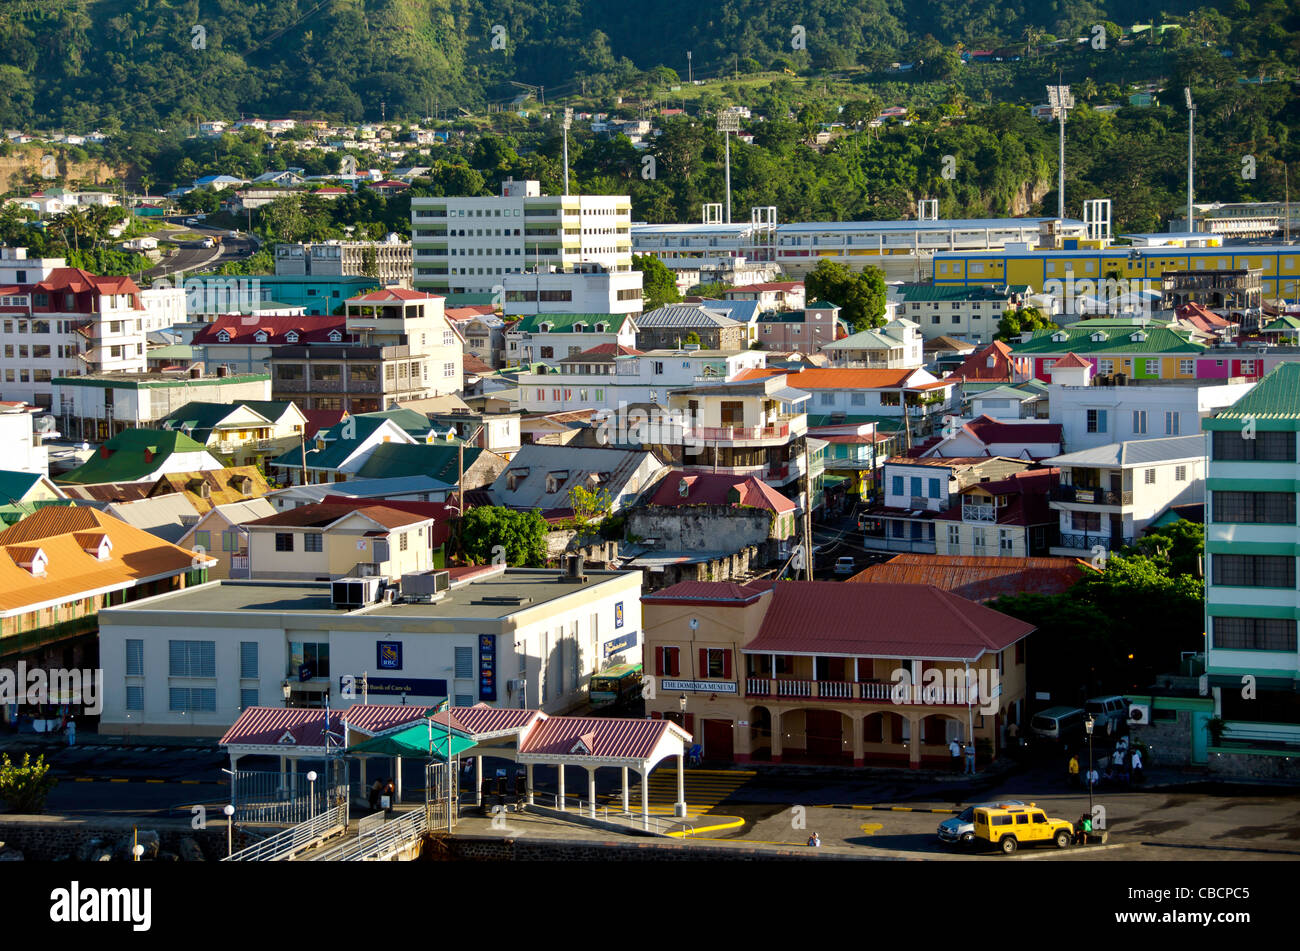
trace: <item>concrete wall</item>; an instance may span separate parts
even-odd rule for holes
[[[772,533],[774,516],[769,510],[718,505],[692,505],[676,507],[651,506],[630,511],[627,517],[627,530],[630,535],[658,539],[656,547],[664,550],[719,551],[733,552],[748,546],[766,547]]]

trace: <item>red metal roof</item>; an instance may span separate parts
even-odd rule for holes
[[[752,584],[742,585],[731,582],[683,581],[642,597],[641,601],[668,602],[728,601],[747,602],[755,600],[763,593],[763,589]]]
[[[450,710],[432,717],[435,723],[457,729],[476,738],[491,735],[524,730],[537,719],[546,720],[546,715],[537,710],[493,707],[482,702],[470,707],[451,707]]]
[[[266,345],[282,345],[290,343],[286,338],[287,333],[294,332],[297,336],[296,344],[330,343],[329,335],[331,331],[337,331],[347,338],[346,321],[343,316],[271,316],[230,314],[218,316],[214,321],[206,325],[194,336],[192,344],[196,346],[225,343],[255,343],[255,335],[261,331],[267,334]],[[224,329],[230,341],[221,341],[218,336]]]
[[[434,299],[442,296],[433,294],[396,287],[387,287],[348,299],[348,303],[380,303],[404,301],[418,301]]]
[[[886,562],[868,568],[846,580],[850,582],[898,585],[931,585],[975,602],[984,602],[1004,596],[1029,592],[1041,594],[1057,594],[1069,590],[1084,574],[1084,564],[1077,559],[958,556],[908,553],[898,555]]]
[[[341,422],[349,414],[344,410],[301,409],[307,421],[305,436],[306,440],[313,440],[318,433],[331,428]]]
[[[749,587],[769,587],[774,593],[757,636],[742,648],[747,653],[760,653],[953,659],[973,661],[986,652],[1004,649],[1032,632],[1033,626],[931,585],[878,584],[874,583],[847,585],[834,581],[753,582]]]
[[[1086,360],[1073,352],[1068,352],[1066,356],[1054,362],[1051,367],[1053,371],[1064,368],[1078,368],[1091,369],[1093,365],[1090,361]]]
[[[1012,377],[1012,353],[1010,347],[1002,341],[994,341],[987,346],[977,350],[966,358],[958,369],[952,373],[954,377],[970,380],[993,381],[1010,381]],[[993,367],[988,365],[988,359],[991,355],[994,359]]]
[[[372,500],[340,499],[336,502],[321,502],[304,505],[245,523],[243,527],[260,526],[324,527],[354,512],[360,514],[389,529],[404,527],[434,517],[431,513],[417,513],[400,510],[397,505],[379,504]]]
[[[635,348],[615,343],[603,343],[576,354],[575,357],[606,355],[622,356],[627,355],[638,355],[644,352]]]
[[[997,443],[1012,443],[1022,445],[1033,443],[1060,443],[1062,439],[1062,424],[1054,423],[1010,423],[997,420],[986,414],[966,424],[964,428],[986,445]]]
[[[649,504],[656,506],[674,507],[692,505],[733,505],[760,508],[780,513],[795,511],[794,503],[767,484],[753,476],[745,476],[704,473],[687,473],[681,470],[672,470],[660,483]],[[731,502],[729,496],[734,487],[739,493],[738,501]],[[684,497],[680,491],[681,481],[687,482],[687,493]]]
[[[221,745],[261,745],[285,748],[325,746],[325,710],[316,708],[247,707],[219,741]],[[425,709],[419,706],[390,704],[356,704],[344,710],[330,710],[329,729],[342,737],[342,723],[346,719],[349,728],[374,733],[421,717]],[[287,734],[292,737],[293,742],[280,742]]]
[[[520,745],[519,753],[549,756],[589,756],[602,758],[643,760],[651,756],[660,742],[675,727],[669,721],[603,718],[552,717],[537,723]]]

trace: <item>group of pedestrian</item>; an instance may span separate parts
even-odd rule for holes
[[[974,746],[968,743],[964,744],[954,737],[949,745],[951,768],[954,773],[962,772],[964,760],[966,774],[974,775]]]
[[[1105,772],[1105,779],[1115,782],[1132,783],[1141,783],[1143,775],[1143,760],[1141,748],[1130,746],[1128,735],[1118,741]],[[1069,785],[1076,787],[1094,788],[1100,783],[1102,776],[1095,766],[1081,773],[1081,769],[1078,754],[1072,754],[1067,765],[1067,774]]]
[[[381,780],[376,780],[372,785],[369,791],[369,804],[372,811],[380,808],[383,796],[389,797],[390,806],[394,802],[395,786],[392,778]]]

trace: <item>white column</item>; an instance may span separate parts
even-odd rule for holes
[[[286,757],[282,755],[279,758],[279,772],[280,776],[279,781],[279,785],[282,789],[287,786],[286,771]],[[232,770],[234,768],[232,763]]]
[[[622,810],[625,814],[629,812],[629,779],[627,767],[621,767],[622,793]]]
[[[686,804],[684,796],[684,780],[685,754],[684,751],[677,754],[677,800],[675,804],[675,816],[679,818],[683,818],[687,815],[686,808]]]
[[[557,764],[558,776],[558,793],[557,806],[560,811],[564,811],[566,802],[565,777],[565,772],[563,763]]]
[[[392,805],[395,807],[402,799],[402,763],[400,757],[393,757],[395,774],[394,778],[395,786],[395,800]]]
[[[367,765],[368,757],[362,756],[360,759],[360,784],[364,793],[368,796],[367,769]]]
[[[595,771],[595,767],[587,767],[588,779],[588,797],[590,813],[590,818],[596,818],[596,807],[595,798],[596,794]]]
[[[534,805],[533,780],[533,764],[529,763],[526,767],[527,773],[527,801],[528,805]]]
[[[649,830],[649,799],[648,776],[648,770],[641,772],[641,792],[642,804],[643,826],[644,830]]]
[[[483,780],[482,767],[482,755],[474,757],[475,765],[475,802],[476,806],[482,806],[482,784]]]

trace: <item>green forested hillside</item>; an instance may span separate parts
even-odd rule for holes
[[[950,72],[956,44],[985,49],[1015,44],[1050,48],[1050,38],[1088,35],[1093,24],[1180,21],[1186,28],[1164,38],[1170,46],[1204,42],[1227,45],[1244,68],[1284,63],[1300,49],[1298,0],[1236,0],[1199,6],[1186,0],[933,0],[921,3],[898,0],[640,0],[636,4],[565,0],[9,0],[0,5],[0,72],[7,94],[0,102],[0,122],[7,126],[66,125],[83,129],[117,123],[162,125],[199,116],[307,112],[353,119],[388,117],[422,115],[435,104],[474,107],[518,92],[511,80],[565,92],[599,94],[624,89],[643,72],[664,65],[685,75],[688,50],[697,78],[770,68],[884,67],[894,60],[924,60],[928,71]],[[1121,55],[1114,42],[1110,49],[1070,68],[1103,68],[1105,56]],[[803,27],[806,49],[792,49],[792,30]],[[503,50],[493,46],[494,26],[502,26]]]

